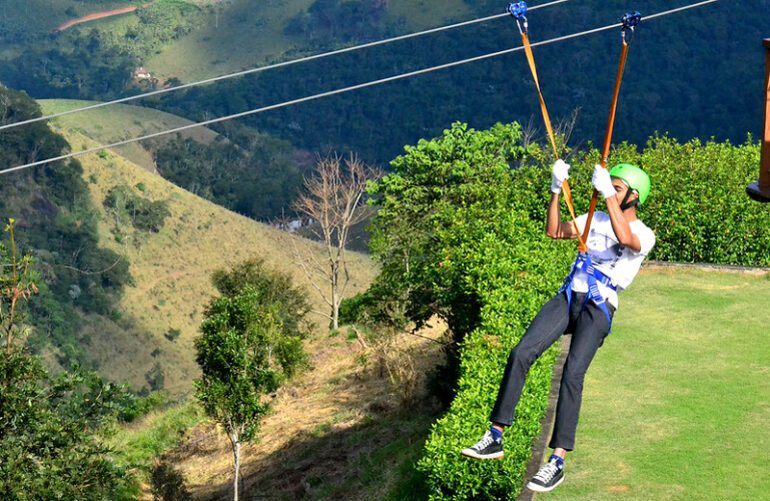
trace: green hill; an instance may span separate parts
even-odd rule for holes
[[[207,16],[206,20],[188,35],[164,47],[144,64],[151,72],[165,78],[176,77],[186,82],[203,79],[261,65],[269,61],[283,58],[288,53],[302,53],[312,49],[314,40],[286,34],[285,29],[290,21],[313,5],[314,0],[284,0],[278,9],[273,3],[248,0],[232,0],[218,4]],[[467,2],[460,0],[449,0],[441,3],[440,7],[410,0],[392,0],[388,2],[388,9],[383,24],[398,24],[400,30],[411,31],[439,25],[452,19],[471,17],[473,13]]]
[[[0,81],[38,97],[106,99],[164,84],[167,77],[188,81],[278,61],[501,12],[505,4],[489,0],[436,2],[345,0],[287,0],[280,2],[163,0],[133,14],[81,25],[56,36],[38,31],[36,36],[7,39],[5,61],[0,61]],[[640,24],[632,45],[618,111],[616,139],[641,144],[656,131],[667,132],[683,141],[694,137],[743,142],[748,131],[757,133],[761,123],[762,38],[767,36],[766,0],[748,0],[736,3],[721,2]],[[540,124],[538,102],[523,54],[511,55],[255,116],[240,122],[311,151],[354,150],[369,162],[385,163],[419,138],[435,136],[457,119],[480,129],[511,120]],[[157,105],[165,110],[194,120],[227,114],[520,45],[517,29],[510,19],[499,20],[261,74],[237,81],[223,82],[162,98]],[[542,85],[554,121],[566,121],[579,109],[572,133],[572,145],[602,141],[620,40],[617,33],[605,32],[535,49]],[[617,22],[626,6],[595,0],[562,3],[530,13],[531,39],[536,42]],[[692,4],[686,0],[652,0],[639,7],[644,15]],[[144,64],[160,79],[157,83],[132,81],[132,71]],[[712,81],[731,81],[731,92],[722,92]],[[56,8],[49,14],[38,9],[32,15],[60,17]]]
[[[74,18],[95,12],[140,4],[145,2],[132,0],[4,0],[0,6],[0,28],[0,38],[6,42],[23,40],[47,34],[61,24]]]
[[[311,290],[308,281],[292,262],[290,236],[283,232],[226,210],[179,188],[118,155],[108,154],[83,156],[81,160],[95,206],[100,212],[99,233],[101,242],[127,259],[135,283],[127,286],[112,318],[87,317],[87,332],[81,333],[90,340],[89,353],[98,363],[102,374],[114,380],[129,382],[136,390],[146,386],[148,371],[158,364],[164,375],[164,388],[176,395],[187,393],[197,372],[192,345],[204,307],[213,295],[209,277],[213,271],[256,256],[262,257],[272,267],[292,274],[297,284]],[[115,217],[103,205],[110,189],[119,185],[133,187],[148,199],[167,202],[169,215],[158,233],[134,233],[128,228],[118,228],[121,242],[116,239]],[[351,253],[351,294],[364,290],[377,272],[367,256]],[[92,141],[78,132],[62,130],[63,135],[76,148],[93,145]],[[314,308],[324,311],[322,301],[311,293]],[[324,325],[319,316],[315,321]]]
[[[138,106],[118,104],[57,118],[52,121],[55,126],[81,134],[101,144],[107,144],[160,131],[183,126],[193,122],[177,116],[150,108]],[[151,149],[140,143],[133,143],[115,148],[116,153],[152,172],[156,170]],[[92,101],[56,99],[38,100],[44,115],[48,115],[96,104]],[[205,127],[197,127],[177,134],[183,138],[189,138],[206,145],[224,140],[219,134]],[[167,142],[175,136],[168,135],[150,141],[155,144]]]

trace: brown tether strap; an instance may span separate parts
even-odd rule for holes
[[[543,117],[548,136],[556,159],[560,159],[554,132],[545,101],[540,86],[533,53],[527,33],[523,32],[521,34],[526,55],[538,94]],[[582,252],[587,252],[587,247],[585,243],[586,236],[582,236],[577,225],[576,218],[570,186],[567,180],[562,183],[562,190],[574,227],[579,239],[579,250]]]
[[[610,151],[620,89],[629,47],[628,43],[624,40],[613,93],[613,97],[610,110],[607,129],[605,135],[604,142],[600,164],[602,168],[606,168],[607,163]],[[587,248],[583,251],[584,242],[587,240],[593,216],[596,208],[598,197],[598,192],[594,190],[589,209],[587,218],[582,237],[580,240],[580,248],[581,252],[586,252]]]

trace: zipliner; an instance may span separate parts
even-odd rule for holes
[[[655,234],[636,216],[637,205],[645,202],[650,192],[650,179],[643,170],[630,164],[619,164],[609,172],[600,165],[595,166],[592,182],[597,192],[605,198],[607,212],[596,211],[586,241],[588,252],[580,252],[562,288],[538,313],[519,342],[511,351],[490,419],[491,427],[476,444],[461,451],[463,455],[477,459],[499,459],[503,457],[503,431],[513,423],[515,409],[520,397],[528,370],[537,358],[564,334],[571,334],[572,338],[561,381],[553,433],[549,445],[554,453],[526,485],[531,491],[544,492],[552,490],[564,480],[564,458],[574,447],[585,374],[598,349],[610,332],[613,315],[618,306],[618,293],[630,285],[638,272],[644,259],[655,245]],[[584,229],[588,215],[584,214],[575,221],[561,221],[559,196],[571,166],[559,159],[553,166],[550,204],[548,209],[546,235],[554,239],[577,239]]]

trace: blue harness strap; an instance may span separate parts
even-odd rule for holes
[[[611,332],[612,318],[605,300],[599,290],[598,284],[600,283],[616,291],[617,287],[612,282],[610,278],[594,267],[589,255],[581,252],[577,254],[577,258],[571,270],[559,292],[566,292],[569,307],[571,307],[573,281],[577,271],[583,271],[587,274],[589,290],[586,296],[583,308],[589,299],[595,303],[604,313],[608,322],[608,333]]]

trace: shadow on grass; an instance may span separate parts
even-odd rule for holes
[[[296,434],[284,447],[265,457],[251,460],[243,475],[242,500],[347,499],[423,500],[428,497],[422,477],[414,468],[436,415],[435,409],[427,416],[421,408],[397,412],[368,416],[358,424],[343,428],[327,424],[320,425],[316,429]],[[232,488],[228,481],[196,499],[211,500],[232,499]]]

